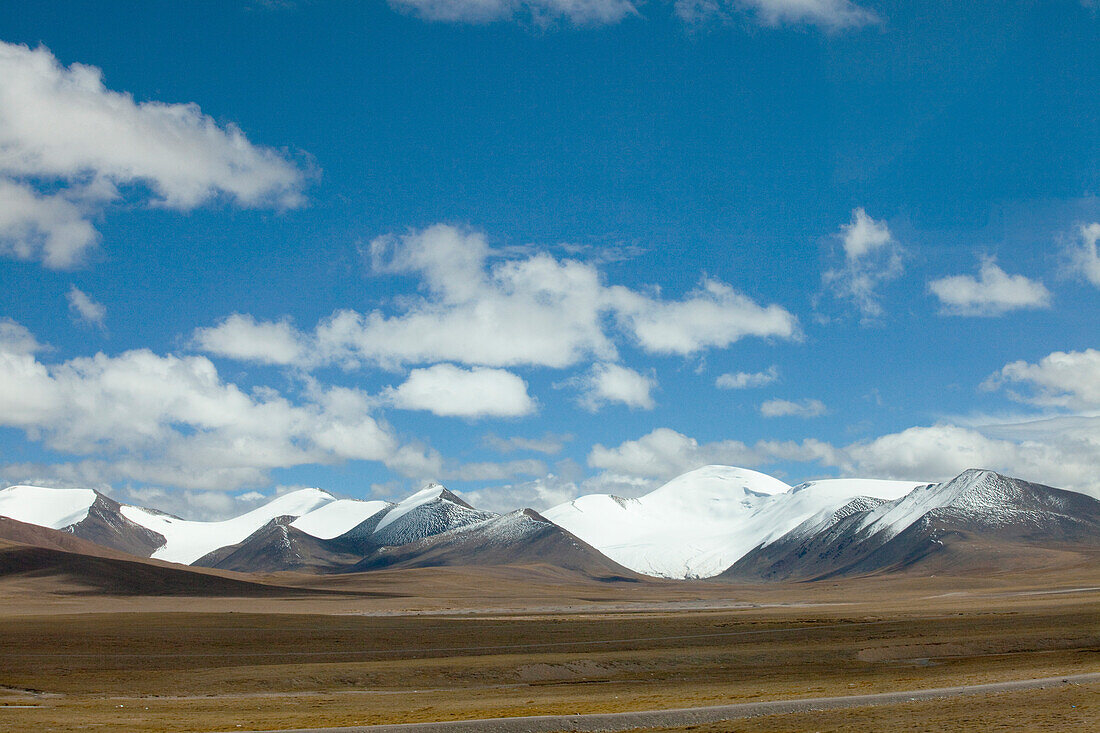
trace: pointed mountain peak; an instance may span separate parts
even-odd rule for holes
[[[442,500],[459,505],[463,507],[472,509],[472,506],[455,494],[439,483],[431,482],[419,491],[402,500],[396,504],[397,507],[412,506],[417,506],[421,504],[436,500]]]
[[[279,495],[275,499],[281,499],[285,497],[294,497],[300,499],[323,499],[334,500],[338,498],[329,492],[319,488],[310,487],[287,492]]]
[[[963,471],[958,476],[951,480],[953,482],[962,482],[973,483],[990,479],[1005,479],[1005,477],[991,470],[985,469],[971,468]]]

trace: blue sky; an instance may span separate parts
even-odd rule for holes
[[[442,0],[201,3],[1,3],[0,42],[0,477],[3,481],[90,486],[187,514],[218,515],[290,486],[314,485],[354,497],[394,497],[436,478],[490,507],[547,506],[592,490],[634,495],[705,462],[746,465],[795,481],[834,474],[938,480],[975,465],[1096,493],[1100,443],[1100,197],[1100,18],[1094,5],[1073,0],[1010,4],[760,0],[631,4],[623,0]]]

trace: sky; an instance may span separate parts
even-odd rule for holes
[[[120,499],[202,519],[234,514],[293,487],[316,486],[346,497],[396,499],[437,480],[485,509],[546,508],[587,492],[639,495],[688,470],[714,463],[754,468],[790,482],[846,475],[936,482],[975,466],[1100,496],[1100,10],[1095,2],[911,3],[870,0],[236,0],[166,2],[0,2],[0,482],[96,488]]]

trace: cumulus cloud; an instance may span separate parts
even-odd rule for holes
[[[475,490],[461,492],[462,496],[473,505],[500,512],[505,512],[524,507],[530,507],[540,511],[560,504],[582,494],[597,493],[610,493],[621,496],[636,496],[655,488],[655,482],[650,478],[612,474],[605,472],[584,478],[582,468],[570,459],[557,462],[552,472],[530,480],[489,486]]]
[[[778,368],[773,365],[764,371],[752,373],[740,372],[723,374],[717,377],[715,384],[717,388],[734,390],[761,387],[775,382],[778,378]]]
[[[898,277],[902,272],[902,260],[903,250],[893,237],[886,222],[873,220],[862,207],[853,210],[851,223],[841,226],[840,239],[844,255],[842,264],[823,272],[823,283],[836,297],[852,301],[865,319],[875,319],[884,313],[877,289],[883,284]]]
[[[244,361],[250,361],[264,364],[289,365],[300,363],[306,358],[305,348],[299,333],[288,319],[274,322],[260,322],[250,315],[233,314],[214,327],[196,329],[192,337],[192,347],[205,352]]]
[[[1035,308],[1049,308],[1051,296],[1044,284],[1021,275],[1008,275],[998,266],[993,258],[985,258],[982,262],[978,279],[968,275],[949,276],[929,282],[929,289],[941,302],[941,313],[948,315],[971,316],[997,316],[1013,310]]]
[[[74,318],[81,322],[101,328],[105,326],[106,309],[103,305],[97,302],[73,284],[67,294],[70,311]]]
[[[109,494],[118,501],[156,509],[188,520],[205,521],[216,521],[237,516],[267,503],[271,498],[254,490],[236,495],[222,491],[168,491],[158,488],[145,488],[126,487],[116,490],[109,490]]]
[[[480,508],[503,513],[529,507],[539,511],[573,499],[582,492],[578,484],[573,480],[552,474],[528,481],[492,486],[479,489],[459,492],[461,496],[469,503]]]
[[[806,399],[798,401],[790,401],[782,399],[772,399],[761,404],[760,411],[762,416],[768,418],[790,416],[802,418],[810,418],[824,415],[827,411],[824,403],[816,399]]]
[[[1025,389],[1025,393],[1009,392],[1015,398],[1038,405],[1066,408],[1072,410],[1087,410],[1100,409],[1100,351],[1089,349],[1076,352],[1053,352],[1034,364],[1022,360],[1009,363],[983,383],[983,387],[991,390],[1020,384]]]
[[[778,305],[761,305],[718,280],[708,280],[680,300],[669,300],[620,286],[607,286],[594,264],[539,253],[518,259],[500,259],[481,233],[437,224],[426,229],[377,238],[367,249],[373,270],[380,275],[409,275],[418,279],[423,295],[396,300],[391,312],[341,310],[319,323],[312,334],[287,332],[286,341],[297,344],[298,366],[309,367],[331,362],[349,367],[365,363],[395,369],[408,365],[446,362],[492,367],[531,366],[565,368],[587,359],[613,363],[619,357],[614,338],[628,337],[650,353],[687,355],[711,348],[724,348],[745,337],[793,339],[799,337],[797,318]],[[196,334],[196,344],[209,353],[236,358],[248,358],[231,346],[242,325],[255,332],[269,325],[239,316]],[[261,352],[257,360],[271,359]]]
[[[1080,226],[1079,232],[1080,242],[1070,249],[1071,263],[1074,271],[1093,285],[1100,287],[1100,251],[1098,251],[1098,242],[1100,242],[1100,222]]]
[[[426,368],[412,370],[405,382],[398,386],[389,388],[383,393],[383,399],[399,409],[428,411],[440,416],[473,418],[486,417],[517,417],[532,414],[536,409],[536,402],[528,395],[526,382],[518,376],[505,370],[476,367],[468,369],[449,364],[439,364]]]
[[[35,336],[21,324],[9,318],[0,318],[0,352],[20,356],[27,356],[43,350],[45,346],[38,342]]]
[[[843,446],[811,439],[800,441],[760,441],[750,446],[733,439],[704,443],[667,428],[660,428],[641,438],[610,449],[597,444],[588,456],[589,466],[605,470],[605,478],[634,477],[649,488],[685,472],[712,463],[758,468],[777,463],[809,463],[833,469],[844,476],[936,482],[946,480],[969,468],[985,468],[1033,481],[1100,496],[1100,481],[1094,469],[1100,459],[1100,417],[1070,416],[1011,424],[990,423],[974,426],[943,424],[916,427]]]
[[[785,309],[777,305],[761,306],[724,283],[708,278],[681,301],[663,301],[620,287],[612,288],[612,298],[618,318],[646,351],[659,354],[689,355],[710,348],[724,348],[747,336],[794,339],[799,337],[797,319]]]
[[[582,407],[594,413],[607,404],[622,404],[634,409],[653,409],[655,402],[651,394],[657,385],[657,381],[653,376],[644,374],[619,364],[602,363],[596,365],[586,374],[572,382],[581,389],[579,400]]]
[[[1100,418],[1094,413],[1100,406],[1100,351],[1091,349],[1078,352],[1054,352],[1033,363],[1020,360],[1006,365],[982,384],[988,390],[1005,389],[1012,398],[1044,408],[1043,414],[1006,421],[982,418],[963,425],[948,423],[916,427],[845,447],[837,464],[842,470],[892,478],[941,481],[967,468],[987,468],[1040,483],[1081,491],[1100,497],[1100,480],[1095,469],[1100,461]],[[1051,414],[1051,410],[1070,410],[1077,414]]]
[[[502,20],[527,19],[539,25],[562,21],[577,25],[603,25],[616,23],[629,16],[638,14],[635,6],[627,0],[389,0],[392,7],[432,21],[482,23]]]
[[[0,42],[0,203],[0,251],[24,259],[38,259],[51,268],[68,268],[80,263],[99,238],[88,218],[118,195],[119,187],[145,188],[157,204],[187,211],[221,194],[241,206],[295,207],[302,203],[303,172],[279,153],[253,144],[233,125],[220,126],[195,104],[168,104],[154,101],[136,102],[131,95],[106,88],[99,68],[78,64],[66,67],[47,49]],[[35,185],[44,185],[49,193],[36,190]]]
[[[0,177],[0,253],[23,260],[40,260],[48,267],[55,269],[66,269],[78,264],[99,239],[98,233],[88,219],[87,207],[63,194],[39,194],[32,187]]]
[[[1094,469],[1100,459],[1100,418],[1084,418],[1071,424],[1050,425],[1017,425],[1006,431],[1005,426],[963,427],[948,424],[913,428],[846,447],[837,466],[847,474],[911,480],[940,481],[948,479],[969,468],[986,468],[1031,481],[1084,492],[1100,498],[1100,482]]]
[[[415,445],[400,445],[388,428],[369,415],[372,400],[357,390],[311,386],[297,403],[267,388],[249,393],[221,379],[212,363],[204,357],[159,356],[147,350],[128,351],[114,357],[100,354],[49,365],[37,359],[27,335],[9,323],[0,342],[0,425],[21,430],[55,452],[92,458],[71,464],[72,474],[90,481],[128,480],[193,489],[231,489],[265,482],[268,470],[306,464],[359,460],[379,461],[406,475],[421,477],[437,474],[442,465],[438,454]]]
[[[468,463],[449,470],[444,474],[445,478],[467,481],[497,481],[511,479],[517,476],[542,476],[546,474],[548,469],[544,462],[536,459],[521,459],[516,461]]]
[[[835,450],[827,444],[811,439],[800,442],[786,441],[759,441],[751,446],[736,440],[724,440],[701,444],[695,439],[668,428],[657,428],[646,435],[610,448],[597,443],[591,450],[588,457],[588,465],[616,475],[661,480],[666,480],[704,465],[719,464],[746,467],[757,467],[780,461],[808,462],[819,461],[832,465],[836,461]]]

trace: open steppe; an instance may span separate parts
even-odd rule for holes
[[[756,585],[679,581],[596,582],[543,567],[449,568],[376,572],[334,577],[283,574],[246,578],[263,584],[263,591],[241,595],[149,595],[89,585],[51,569],[8,574],[0,583],[0,727],[6,730],[255,730],[658,709],[920,689],[1100,672],[1100,566],[1090,554],[1058,567],[972,577],[889,575],[807,583]],[[992,728],[1023,730],[1090,730],[1100,709],[1100,683],[954,699],[769,716],[684,728],[698,731]]]

